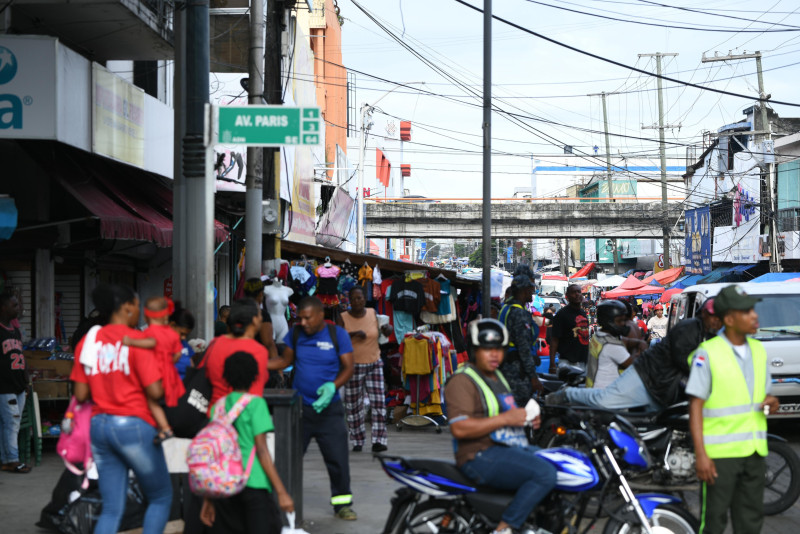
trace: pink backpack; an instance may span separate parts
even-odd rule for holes
[[[255,395],[245,394],[236,403],[229,412],[225,412],[225,397],[217,401],[212,409],[212,419],[197,435],[192,441],[187,452],[187,460],[189,471],[189,485],[192,492],[197,495],[212,498],[223,498],[235,495],[245,489],[255,455],[255,446],[251,451],[249,461],[246,468],[243,467],[242,456],[238,441],[238,434],[233,424]]]
[[[91,468],[92,462],[90,431],[93,403],[89,401],[80,404],[73,395],[67,409],[67,413],[72,413],[70,432],[64,432],[63,427],[56,446],[57,453],[61,456],[68,470],[77,475],[84,475]],[[76,464],[83,464],[84,468],[80,470]]]

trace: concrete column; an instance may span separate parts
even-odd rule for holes
[[[54,264],[49,249],[37,249],[35,253],[34,270],[34,286],[33,315],[35,322],[33,337],[47,337],[54,336],[55,328],[55,317],[54,302],[55,298],[54,283]]]

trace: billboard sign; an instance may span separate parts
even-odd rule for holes
[[[57,118],[56,99],[56,58],[57,40],[50,37],[4,35],[0,37],[0,138],[55,139]]]
[[[144,167],[144,130],[145,126],[144,99],[144,91],[112,73],[99,64],[93,63],[92,67],[93,127],[93,152],[139,167]]]
[[[712,271],[711,236],[711,223],[710,206],[686,210],[685,217],[685,263],[687,273],[696,274],[708,274]]]

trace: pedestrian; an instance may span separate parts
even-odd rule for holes
[[[689,413],[691,431],[695,450],[697,477],[702,481],[701,500],[701,534],[722,534],[726,527],[729,510],[735,534],[758,534],[763,526],[763,498],[766,470],[765,458],[768,454],[766,413],[777,413],[779,400],[770,394],[771,376],[764,344],[750,336],[759,329],[758,315],[753,306],[762,299],[749,296],[740,285],[724,287],[714,300],[714,310],[724,324],[721,334],[701,344],[690,358],[692,363],[686,391],[690,398]]]
[[[128,472],[132,469],[148,503],[143,522],[143,534],[162,534],[169,517],[172,498],[172,487],[162,447],[153,443],[157,436],[156,423],[148,406],[148,401],[156,401],[163,396],[160,367],[153,364],[155,358],[152,351],[125,346],[122,342],[125,336],[141,339],[145,334],[134,329],[139,319],[139,297],[129,288],[118,285],[100,285],[92,292],[92,299],[100,315],[100,323],[106,325],[89,331],[76,347],[75,360],[70,379],[74,382],[74,394],[78,402],[94,401],[90,430],[92,454],[98,473],[98,482],[103,504],[101,513],[94,530],[94,534],[111,534],[117,532],[124,512],[128,485]]]
[[[294,511],[294,504],[278,474],[268,449],[266,435],[275,429],[266,402],[262,396],[254,396],[234,422],[242,458],[242,465],[249,465],[251,454],[255,454],[246,486],[241,492],[229,498],[212,500],[205,498],[201,510],[201,521],[210,528],[210,534],[279,534],[282,523],[273,497],[277,497],[279,508],[288,513]],[[259,372],[258,362],[251,354],[239,350],[224,361],[223,377],[233,390],[224,399],[226,413],[230,411],[241,398],[247,394]]]
[[[312,438],[316,440],[324,459],[330,480],[331,500],[335,516],[344,520],[352,521],[358,518],[352,507],[353,497],[351,493],[348,451],[348,431],[345,419],[345,410],[337,391],[351,379],[354,371],[353,348],[349,335],[343,328],[325,322],[323,303],[315,297],[306,297],[298,303],[297,312],[300,325],[289,331],[284,340],[286,346],[282,359],[282,366],[294,365],[294,386],[302,395],[303,452],[306,452]]]
[[[19,461],[18,438],[21,420],[26,401],[28,378],[20,331],[12,322],[19,317],[19,302],[15,294],[9,291],[0,292],[0,456],[2,471],[23,474],[31,472],[31,467]]]
[[[530,302],[535,291],[535,284],[532,278],[523,273],[516,273],[510,287],[511,297],[503,306],[499,315],[498,319],[507,329],[509,333],[509,346],[501,368],[503,374],[510,384],[517,406],[525,406],[535,392],[541,393],[543,388],[536,371],[540,362],[535,341],[538,336],[538,328],[526,306]]]
[[[169,321],[169,325],[179,336],[181,343],[181,355],[175,363],[175,366],[182,381],[185,377],[186,369],[192,366],[192,358],[195,352],[189,343],[188,338],[195,326],[195,319],[192,313],[188,310],[182,307],[177,301],[175,304],[175,310],[170,317]]]
[[[219,308],[218,313],[218,317],[214,325],[214,336],[216,337],[228,333],[228,329],[227,320],[229,316],[230,312],[230,306],[224,305]]]
[[[503,361],[505,348],[508,344],[509,332],[498,320],[480,319],[470,323],[468,330],[470,362],[462,367],[448,380],[445,390],[445,397],[450,417],[449,423],[455,446],[456,463],[461,471],[476,484],[514,493],[514,498],[509,502],[492,534],[512,534],[512,527],[515,532],[537,532],[535,526],[526,522],[537,504],[556,486],[556,468],[534,454],[539,448],[529,445],[523,426],[529,422],[534,429],[540,427],[539,415],[529,421],[525,408],[516,404],[508,383],[499,369]]]
[[[628,333],[622,338],[631,356],[638,357],[649,345],[646,341],[646,335],[640,326],[640,322],[636,315],[636,306],[628,301],[622,301],[627,309],[627,319]]]
[[[587,365],[586,387],[603,389],[613,382],[620,376],[620,372],[630,366],[634,359],[628,352],[620,338],[627,333],[626,317],[627,309],[619,300],[604,300],[597,305],[597,318],[599,329],[593,334],[589,344],[589,357]]]
[[[258,365],[258,374],[248,391],[252,394],[261,396],[268,378],[268,369],[269,361],[267,351],[262,344],[255,340],[261,329],[261,320],[262,316],[255,301],[251,299],[240,299],[233,303],[228,319],[229,333],[215,338],[206,350],[205,360],[206,374],[212,386],[212,394],[209,406],[213,406],[216,401],[232,391],[230,385],[224,380],[223,375],[225,360],[233,354],[240,351],[247,352],[254,356]]]
[[[663,341],[645,351],[611,384],[603,389],[591,388],[565,388],[549,394],[546,399],[547,404],[574,404],[614,410],[642,407],[654,411],[663,409],[685,399],[684,385],[689,373],[688,357],[703,341],[714,336],[721,327],[721,322],[713,313],[713,299],[708,299],[703,304],[698,316],[678,322],[669,331]]]
[[[376,311],[366,307],[366,296],[363,286],[354,286],[349,292],[350,310],[342,313],[336,322],[348,332],[353,346],[354,372],[352,377],[345,385],[345,407],[350,438],[353,452],[361,452],[366,438],[364,398],[368,398],[371,409],[371,432],[372,452],[381,452],[387,450],[387,439],[384,376],[378,340],[382,328],[385,336],[391,335],[393,328],[388,324],[380,328]]]
[[[265,295],[264,290],[265,287],[263,281],[259,278],[251,278],[246,281],[244,285],[244,290],[245,298],[253,299],[257,304],[261,314],[261,325],[255,339],[263,345],[267,350],[270,357],[274,357],[278,355],[278,351],[275,343],[274,332],[271,316],[264,306]]]
[[[667,331],[668,319],[664,314],[664,310],[662,304],[657,304],[654,308],[655,315],[650,318],[647,323],[647,327],[652,334],[652,336],[656,341],[666,337]]]
[[[578,284],[572,284],[567,287],[566,297],[568,304],[560,309],[552,321],[551,334],[551,347],[550,373],[556,374],[557,370],[554,355],[558,355],[559,361],[585,368],[587,363],[590,331],[587,313],[580,307],[584,297]]]

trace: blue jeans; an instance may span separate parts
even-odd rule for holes
[[[516,491],[515,496],[502,515],[502,519],[514,528],[519,529],[537,505],[556,485],[557,470],[552,464],[534,455],[539,448],[534,446],[520,447],[510,447],[495,445],[478,453],[475,458],[462,465],[461,470],[466,476],[478,484],[509,491]]]
[[[133,470],[148,503],[143,524],[143,534],[162,534],[169,517],[172,497],[172,487],[162,447],[152,444],[157,433],[154,427],[137,417],[99,414],[92,417],[91,426],[92,453],[98,469],[98,483],[103,502],[102,511],[94,531],[95,534],[113,534],[117,532],[125,509],[129,469]]]
[[[11,393],[7,394],[0,394],[0,428],[3,432],[0,436],[0,460],[3,464],[19,462],[18,437],[21,420],[26,400],[26,393],[24,390],[22,393],[16,394]]]
[[[566,400],[571,404],[616,410],[638,407],[644,407],[650,411],[663,410],[663,406],[650,395],[634,367],[632,366],[624,371],[622,375],[605,388],[566,388]]]

